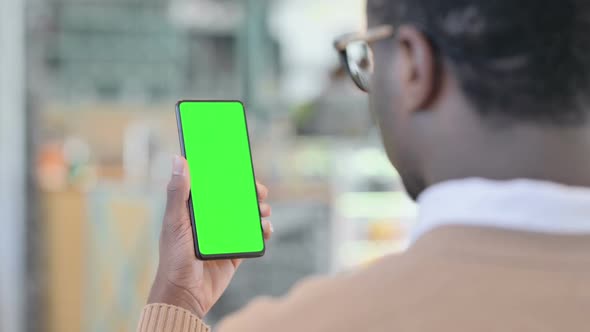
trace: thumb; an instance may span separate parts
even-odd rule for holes
[[[188,216],[187,205],[190,190],[190,186],[188,176],[186,159],[176,155],[173,162],[172,175],[167,187],[167,201],[165,215],[165,221],[175,223],[182,220]]]

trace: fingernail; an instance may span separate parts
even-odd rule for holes
[[[181,157],[177,155],[174,157],[173,164],[173,169],[172,171],[173,175],[182,176],[184,176],[184,170],[185,166],[183,161]]]
[[[272,222],[269,222],[270,226],[270,229],[271,233],[274,233],[274,230]]]

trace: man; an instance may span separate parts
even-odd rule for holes
[[[216,332],[313,331],[584,331],[589,327],[590,291],[590,129],[587,110],[590,88],[590,2],[582,0],[397,0],[368,0],[369,29],[366,33],[347,36],[336,43],[357,86],[371,92],[372,108],[379,123],[388,156],[401,175],[408,191],[419,203],[418,229],[412,244],[405,254],[386,257],[364,270],[339,276],[310,279],[296,286],[285,298],[261,298],[221,322]],[[161,244],[163,260],[139,331],[207,331],[201,320],[228,284],[237,264],[219,262],[209,266],[193,259],[185,202],[189,188],[185,178],[174,176]]]

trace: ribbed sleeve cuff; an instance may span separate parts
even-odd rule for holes
[[[140,320],[138,325],[137,332],[210,332],[210,328],[194,315],[186,310],[175,306],[164,304],[149,304],[143,308]]]

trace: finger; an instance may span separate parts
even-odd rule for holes
[[[261,217],[267,218],[265,217],[270,217],[272,210],[270,205],[265,203],[261,203],[259,207],[260,209]]]
[[[261,201],[265,200],[268,196],[268,188],[262,184],[258,182],[256,182],[258,200]]]
[[[264,238],[266,240],[270,239],[274,231],[274,229],[271,221],[269,220],[263,220],[262,222]]]
[[[188,176],[187,165],[186,160],[179,156],[175,156],[173,162],[172,175],[167,187],[167,201],[165,215],[165,222],[175,222],[183,220],[188,213],[187,208],[187,203],[189,195],[190,187]]]
[[[237,269],[243,261],[243,259],[232,259],[231,261],[234,267],[234,269]]]

